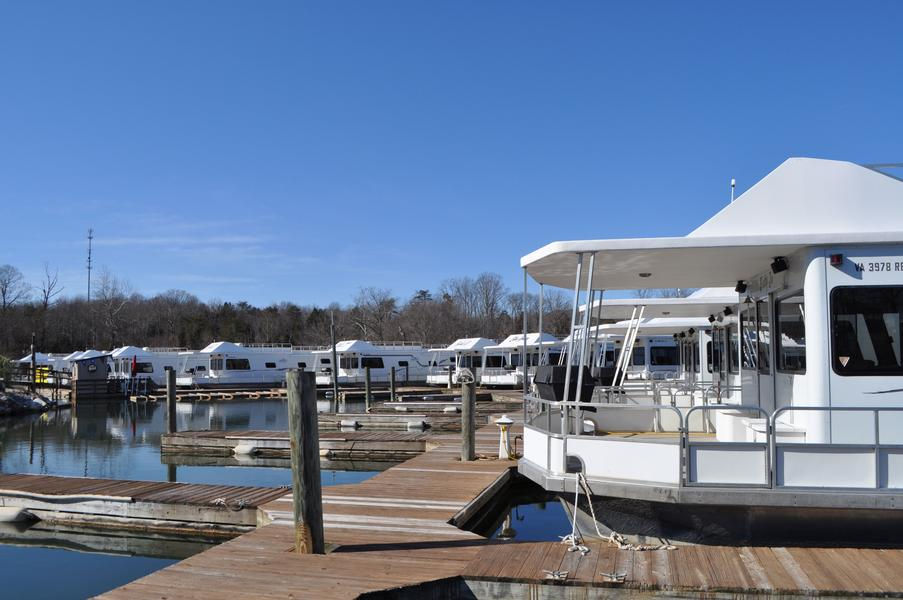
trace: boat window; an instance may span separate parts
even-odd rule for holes
[[[210,369],[216,371],[223,369],[223,358],[215,358],[210,360]]]
[[[463,367],[470,368],[482,368],[482,356],[463,356],[461,362]]]
[[[139,373],[153,373],[154,371],[153,364],[148,362],[138,362],[136,372]]]
[[[250,364],[248,359],[240,358],[227,358],[225,361],[225,366],[226,370],[250,370]]]
[[[806,373],[806,357],[804,311],[804,303],[801,292],[794,296],[777,301],[775,305],[776,331],[777,370],[782,372],[797,373]]]
[[[690,342],[692,346],[692,364],[694,373],[700,373],[700,350],[699,339],[695,339]]]
[[[633,349],[633,355],[632,364],[635,366],[645,366],[645,347],[638,347]]]
[[[331,359],[327,358],[321,358],[320,360],[320,364],[323,364],[328,365],[331,363]]]
[[[339,367],[343,369],[358,369],[358,357],[346,357],[344,356],[339,358]]]
[[[265,364],[265,368],[276,368],[276,363],[274,362],[266,362]]]
[[[208,369],[204,366],[202,365],[200,365],[195,368],[195,370],[198,372],[204,372]]]
[[[409,363],[408,361],[399,361],[398,363],[399,367],[408,367]],[[454,362],[453,360],[452,362]]]
[[[752,305],[748,305],[741,313],[741,330],[740,334],[742,363],[742,368],[747,369],[757,369],[756,333],[755,312]]]
[[[709,341],[706,343],[707,365],[707,371],[712,374],[713,357],[714,353],[713,346],[713,341]]]
[[[490,355],[486,357],[486,367],[491,368],[501,368],[504,364],[503,357],[498,355]]]
[[[831,293],[832,361],[835,372],[843,376],[886,375],[903,375],[903,363],[901,359],[901,339],[903,335],[903,286],[859,286],[834,288]]]
[[[759,374],[770,374],[770,325],[768,311],[768,303],[764,301],[756,301],[757,325],[757,361]]]
[[[670,366],[678,364],[678,350],[676,346],[654,346],[650,348],[650,362],[651,366]]]
[[[297,365],[299,369],[306,369],[307,365],[306,366],[306,362],[298,362]]]
[[[559,363],[561,356],[561,352],[550,352],[548,355],[548,364],[552,365],[556,365]],[[498,357],[499,359],[503,361],[503,357]],[[498,365],[501,366],[503,365]]]
[[[730,326],[725,329],[726,335],[726,343],[725,348],[727,365],[730,373],[735,374],[739,372],[739,356],[738,352],[737,335],[736,329],[732,326]]]
[[[361,357],[361,368],[381,369],[384,368],[384,363],[382,357]]]

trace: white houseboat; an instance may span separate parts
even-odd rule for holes
[[[478,337],[476,338],[462,338],[455,341],[447,347],[430,351],[432,357],[426,383],[430,385],[448,385],[450,373],[452,385],[458,383],[462,369],[467,369],[479,382],[483,367],[492,368],[503,367],[504,355],[501,351],[484,355],[485,348],[497,345],[497,341],[486,338]]]
[[[314,350],[283,344],[241,344],[222,341],[212,343],[196,353],[182,355],[182,362],[178,368],[177,385],[187,387],[248,386],[277,386],[284,385],[286,371],[293,368],[312,369],[316,358]]]
[[[691,406],[680,408],[662,399],[639,407],[617,390],[594,390],[587,368],[588,351],[572,341],[563,386],[525,395],[524,454],[518,470],[547,489],[563,493],[573,503],[576,488],[585,489],[592,502],[577,501],[582,512],[595,515],[597,526],[632,534],[697,542],[790,544],[811,543],[893,543],[903,526],[903,181],[878,170],[846,162],[791,158],[686,237],[597,240],[552,243],[522,258],[521,265],[537,283],[575,290],[572,328],[588,337],[595,315],[577,311],[581,297],[591,306],[604,290],[683,287],[735,287],[737,302],[707,316],[711,329],[713,379],[728,391],[706,401],[694,392]]]
[[[483,368],[480,378],[480,386],[524,387],[525,383],[525,372],[527,387],[532,380],[537,364],[557,364],[564,346],[561,340],[548,333],[512,334],[497,345],[483,346],[484,362],[499,362],[499,358],[490,361],[491,357],[501,357],[499,366],[488,366]],[[523,360],[525,352],[527,359]]]
[[[366,371],[369,367],[371,383],[388,383],[390,376],[390,371],[394,366],[397,381],[407,383],[425,383],[431,358],[429,349],[416,342],[373,342],[361,340],[346,340],[335,343],[335,353],[338,361],[337,378],[338,385],[361,385],[365,383]],[[332,347],[314,352],[318,367],[316,378],[318,386],[327,386],[333,383]]]

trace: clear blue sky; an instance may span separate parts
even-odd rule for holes
[[[85,231],[96,229],[95,261],[146,294],[181,287],[205,299],[348,303],[359,286],[389,287],[403,297],[452,276],[496,270],[515,288],[520,284],[518,257],[552,240],[685,234],[727,202],[731,176],[743,191],[789,156],[811,156],[867,162],[903,161],[903,2],[725,2],[327,1],[0,2],[0,263],[13,263],[36,282],[46,261],[59,270],[68,294],[84,294]]]

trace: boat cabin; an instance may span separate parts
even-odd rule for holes
[[[661,382],[648,397],[608,394],[617,401],[587,403],[581,387],[558,403],[531,393],[526,395],[525,451],[519,470],[550,489],[565,490],[572,471],[583,472],[595,492],[671,502],[776,505],[804,500],[811,507],[836,507],[865,502],[874,508],[877,496],[882,507],[902,506],[903,496],[903,350],[903,181],[878,170],[842,161],[791,158],[690,234],[679,237],[554,242],[522,258],[522,267],[537,283],[576,290],[575,306],[582,303],[594,310],[574,311],[571,328],[588,336],[594,321],[618,316],[617,310],[607,317],[603,290],[686,288],[731,288],[737,296],[711,310],[688,304],[684,317],[704,318],[708,326],[684,327],[670,333],[680,347],[682,377],[722,388],[718,394],[690,392],[690,404],[682,407],[660,392],[682,382]],[[590,357],[571,341],[568,378],[577,376]],[[629,421],[633,437],[618,434]],[[794,495],[774,493],[793,489]]]
[[[468,369],[478,382],[484,367],[497,368],[504,366],[505,355],[501,351],[483,355],[485,348],[497,345],[497,341],[486,338],[478,337],[476,338],[463,338],[456,340],[447,347],[429,351],[433,357],[430,363],[430,369],[427,375],[427,384],[434,385],[448,385],[450,380],[453,384],[459,383],[459,377],[463,369]]]
[[[480,384],[484,386],[524,387],[526,378],[526,386],[529,387],[538,365],[557,364],[564,346],[559,338],[547,333],[510,334],[501,344],[483,346],[484,362],[485,366],[481,372]],[[499,362],[499,366],[491,366]]]
[[[366,372],[369,367],[371,383],[388,383],[391,371],[394,366],[398,382],[425,382],[431,358],[429,350],[415,342],[372,342],[361,340],[344,340],[336,343],[335,352],[338,361],[337,380],[339,385],[360,385],[365,383]],[[314,352],[318,361],[328,360],[317,369],[317,385],[322,386],[332,385],[332,348]]]

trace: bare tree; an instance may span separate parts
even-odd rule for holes
[[[666,288],[659,290],[659,296],[663,298],[682,298],[687,297],[697,290],[697,288]]]
[[[22,273],[14,266],[8,264],[0,266],[0,309],[5,311],[17,303],[26,300],[30,294],[31,288],[27,283]]]
[[[41,284],[41,307],[45,313],[55,301],[55,298],[63,291],[64,287],[59,285],[58,270],[56,270],[51,274],[48,263],[44,262],[44,269],[45,275]]]
[[[106,346],[112,348],[119,340],[119,335],[122,325],[121,313],[130,299],[131,288],[127,281],[122,280],[112,274],[105,266],[101,271],[98,282],[96,295],[94,303],[101,323],[106,333]]]
[[[656,290],[652,288],[645,288],[639,289],[634,290],[634,297],[639,298],[648,298],[655,297],[656,293]]]
[[[508,292],[502,280],[501,276],[495,273],[484,273],[478,276],[474,283],[474,287],[477,304],[478,315],[484,324],[491,323],[497,319],[501,310],[502,304]]]
[[[370,287],[360,289],[350,313],[351,320],[359,331],[364,339],[384,339],[389,332],[388,327],[393,318],[398,314],[397,307],[397,301],[390,290]]]

